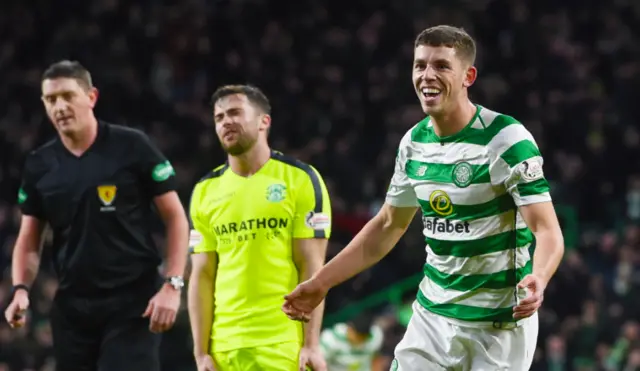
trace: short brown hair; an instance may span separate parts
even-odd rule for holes
[[[443,46],[454,48],[457,56],[464,61],[468,62],[471,66],[474,64],[476,56],[476,44],[474,40],[464,29],[447,25],[440,25],[428,28],[422,31],[416,38],[414,48],[423,45],[436,47]]]
[[[226,85],[217,89],[213,94],[211,98],[211,104],[214,105],[221,99],[227,96],[238,94],[245,95],[251,104],[259,109],[266,114],[271,114],[271,106],[269,101],[265,94],[257,87],[250,85]]]
[[[77,61],[63,60],[50,65],[44,72],[42,76],[42,81],[49,79],[64,78],[68,78],[75,79],[83,88],[88,89],[93,87],[91,75],[87,69]]]

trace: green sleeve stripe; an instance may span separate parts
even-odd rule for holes
[[[487,274],[470,275],[448,274],[440,271],[428,264],[425,264],[423,269],[424,275],[439,286],[445,289],[466,292],[481,289],[503,289],[513,287],[518,284],[518,279],[532,272],[532,260],[529,260],[525,266],[515,269],[509,269],[495,273]]]
[[[521,197],[536,195],[542,194],[548,192],[549,192],[550,188],[548,183],[546,179],[542,178],[532,182],[519,184],[517,185],[517,189]]]
[[[525,139],[516,143],[506,150],[501,156],[501,157],[511,168],[528,159],[534,157],[541,156],[539,150],[534,143],[527,139]]]
[[[405,165],[405,170],[408,177],[415,180],[428,180],[434,182],[448,184],[456,184],[456,178],[454,173],[460,165],[458,164],[447,164],[424,162],[409,159]],[[468,164],[469,174],[469,179],[464,185],[465,187],[471,184],[491,183],[489,165],[485,164],[480,165],[474,164]]]
[[[485,254],[493,253],[510,249],[523,247],[533,242],[534,238],[532,232],[527,228],[514,230],[497,234],[478,239],[465,241],[451,241],[439,240],[431,238],[425,238],[425,240],[435,255],[461,257],[465,258]]]
[[[507,308],[487,308],[450,303],[442,304],[435,303],[431,301],[420,291],[418,291],[417,298],[418,303],[431,312],[447,317],[458,318],[456,319],[471,321],[500,322],[512,323],[516,321],[513,318],[513,310],[511,307]]]
[[[499,215],[505,212],[516,209],[516,206],[511,195],[506,193],[487,202],[473,205],[466,205],[452,204],[448,202],[443,206],[439,204],[437,199],[429,200],[417,199],[420,205],[424,216],[431,218],[439,218],[451,220],[470,221],[482,218]],[[442,212],[444,207],[446,212]]]

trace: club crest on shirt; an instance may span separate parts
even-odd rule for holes
[[[271,202],[279,202],[285,199],[286,195],[286,186],[282,184],[273,184],[268,187],[267,186],[266,195],[266,199]]]
[[[473,177],[473,168],[469,163],[465,162],[458,162],[454,167],[452,173],[453,183],[460,188],[464,188],[470,185],[472,181]]]
[[[112,205],[115,200],[117,192],[117,187],[114,185],[101,185],[97,187],[97,193],[99,198],[103,205],[100,209],[102,211],[112,211],[116,209]]]

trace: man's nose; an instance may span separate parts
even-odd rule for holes
[[[229,116],[225,116],[220,123],[224,129],[225,128],[231,127],[234,123],[234,121]]]
[[[61,113],[66,111],[68,107],[68,103],[66,102],[62,99],[57,99],[54,103],[53,107],[53,111],[57,113]]]
[[[436,75],[436,71],[435,70],[432,66],[428,65],[427,65],[423,72],[422,77],[423,79],[427,81],[431,81],[435,80]]]

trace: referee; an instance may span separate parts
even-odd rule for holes
[[[4,315],[12,328],[24,326],[29,305],[29,290],[38,270],[32,262],[39,261],[42,231],[47,223],[54,232],[53,247],[54,266],[58,276],[59,287],[50,313],[57,369],[67,371],[155,371],[160,369],[159,358],[160,333],[172,327],[180,304],[180,292],[183,285],[182,277],[187,258],[188,224],[185,212],[175,191],[175,173],[170,163],[142,132],[96,120],[93,110],[98,98],[98,91],[92,84],[90,73],[79,62],[61,61],[50,66],[42,76],[42,99],[48,115],[59,136],[28,155],[18,199],[22,212],[21,226],[12,257],[12,297]],[[159,273],[161,258],[149,232],[153,205],[164,222],[167,236],[167,252],[164,276]]]

